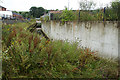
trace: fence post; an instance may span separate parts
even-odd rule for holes
[[[105,14],[106,7],[104,7],[103,18],[103,20],[104,22]]]
[[[117,12],[118,18],[118,22],[120,19],[120,9],[119,11],[120,7],[120,0],[118,3],[118,14]]]
[[[80,9],[79,12],[79,17],[78,21],[80,21]]]

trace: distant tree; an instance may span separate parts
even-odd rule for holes
[[[56,9],[57,12],[59,9]]]
[[[79,3],[79,6],[81,10],[88,10],[93,9],[96,5],[97,4],[92,1],[85,0],[81,0]]]
[[[34,17],[36,17],[37,9],[37,7],[31,7],[30,10],[30,14]]]
[[[45,9],[45,13],[48,13],[50,10]]]
[[[20,13],[17,11],[11,11],[14,13]]]
[[[26,18],[30,18],[31,16],[29,12],[20,12],[23,17]]]
[[[43,15],[45,11],[46,10],[42,7],[31,7],[30,9],[30,13],[32,16],[37,18]]]
[[[19,13],[20,14],[22,14],[21,10]]]
[[[43,15],[44,15],[45,9],[42,7],[38,7],[37,9],[38,13],[37,17],[39,17]]]

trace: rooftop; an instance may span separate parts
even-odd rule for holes
[[[4,7],[0,5],[0,8],[6,8]]]
[[[63,11],[49,11],[49,13],[61,13]]]

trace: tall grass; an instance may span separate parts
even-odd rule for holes
[[[31,33],[28,31],[26,31],[26,28],[31,24],[25,23],[20,23],[18,24],[8,25],[4,25],[3,28],[2,43],[3,47],[2,52],[3,56],[3,60],[2,64],[3,68],[3,78],[117,78],[118,76],[118,63],[116,62],[108,61],[107,59],[103,59],[99,57],[97,57],[95,52],[92,52],[88,49],[83,49],[76,47],[79,45],[76,43],[70,44],[69,42],[65,42],[57,40],[58,41],[49,41],[44,38],[44,37],[40,39],[40,36],[35,33]]]

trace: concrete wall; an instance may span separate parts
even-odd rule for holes
[[[78,42],[79,40],[79,45],[81,45],[81,46],[89,48],[94,51],[98,51],[99,54],[105,57],[113,58],[117,58],[118,56],[118,28],[119,26],[117,21],[112,22],[108,21],[104,22],[100,21],[102,22],[95,21],[83,22],[72,21],[74,22],[67,22],[63,25],[60,21],[55,21],[43,22],[42,20],[42,30],[47,34],[49,38],[56,40],[61,40],[76,41]]]

